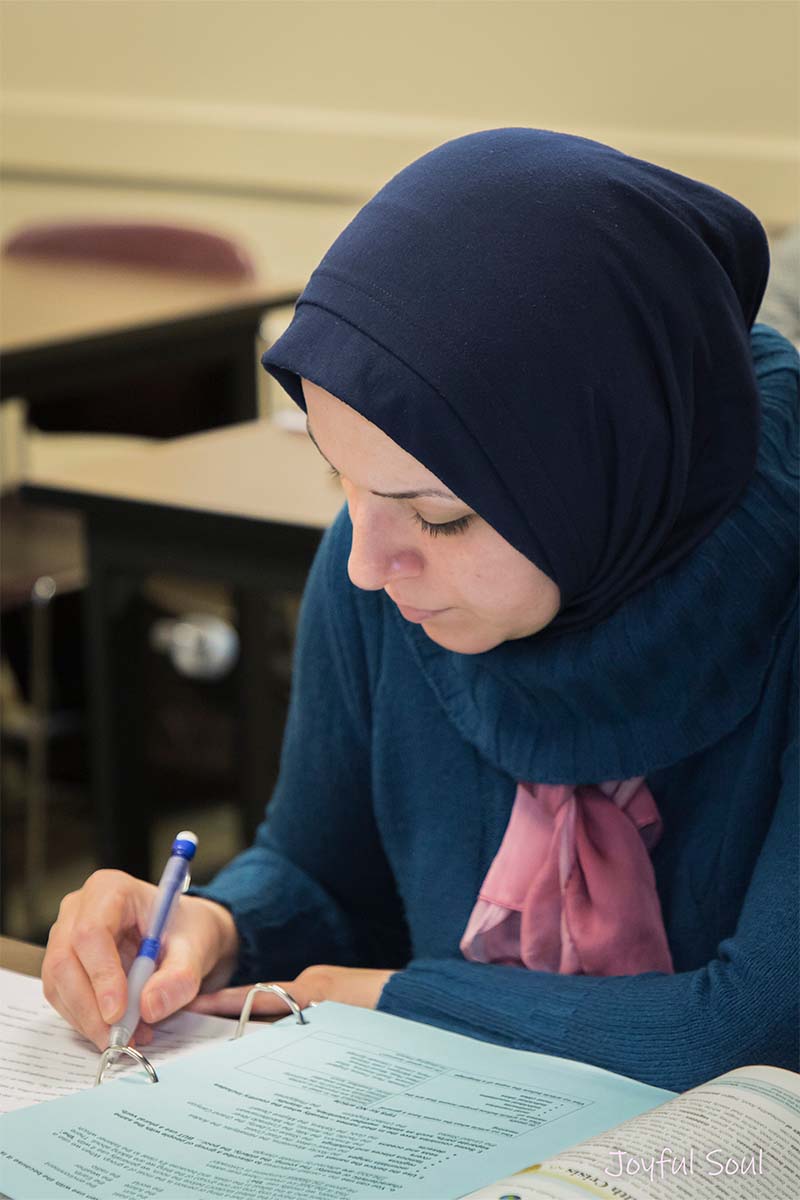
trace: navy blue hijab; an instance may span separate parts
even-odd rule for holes
[[[730,197],[705,185],[584,138],[525,128],[479,132],[445,143],[401,171],[366,204],[325,255],[299,300],[291,326],[263,358],[264,366],[304,409],[300,377],[308,378],[353,407],[425,466],[559,586],[563,601],[551,632],[589,628],[694,548],[735,504],[753,474],[759,435],[759,400],[748,338],[769,274],[765,231],[751,212]]]

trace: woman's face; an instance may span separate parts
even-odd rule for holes
[[[353,526],[352,548],[348,564],[348,575],[355,586],[367,590],[384,590],[406,620],[421,624],[429,638],[446,648],[466,655],[486,651],[505,641],[524,637],[543,629],[557,614],[561,600],[557,585],[441,483],[437,477],[352,408],[312,382],[302,380],[310,436],[341,481]]]

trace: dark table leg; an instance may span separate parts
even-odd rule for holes
[[[275,665],[282,649],[279,616],[271,594],[264,590],[236,589],[241,655],[239,665],[239,703],[238,720],[240,810],[244,840],[249,843],[268,803],[277,778],[286,712],[285,699],[286,682],[280,678]]]
[[[107,552],[109,535],[93,530],[91,519],[88,527],[89,581],[87,592],[87,637],[91,743],[92,788],[100,865],[124,870],[139,877],[150,878],[149,834],[150,812],[144,777],[142,736],[140,723],[141,707],[134,699],[138,693],[138,662],[142,645],[135,601],[139,588],[139,578],[114,568]]]
[[[257,372],[261,369],[257,361],[256,348],[256,330],[246,329],[230,339],[230,356],[227,363],[223,393],[220,399],[223,410],[230,415],[230,422],[251,420],[259,416],[258,401]]]

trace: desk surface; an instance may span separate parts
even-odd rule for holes
[[[45,953],[44,948],[28,943],[6,937],[0,937],[0,966],[26,975],[39,976],[41,971],[41,964]]]
[[[270,420],[259,420],[129,450],[124,455],[92,460],[66,468],[28,476],[25,485],[35,490],[35,497],[86,511],[96,508],[99,503],[138,504],[230,516],[315,529],[327,528],[343,503],[342,492],[306,435],[277,428]]]
[[[297,295],[303,280],[253,280],[245,282],[215,281],[200,277],[183,276],[155,269],[146,270],[103,264],[80,264],[11,257],[1,259],[2,285],[0,313],[0,345],[5,354],[165,324],[221,310],[268,306]]]

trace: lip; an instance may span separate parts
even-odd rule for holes
[[[443,613],[447,609],[433,610],[424,610],[401,604],[395,600],[395,602],[401,614],[406,620],[416,623],[421,623]]]

